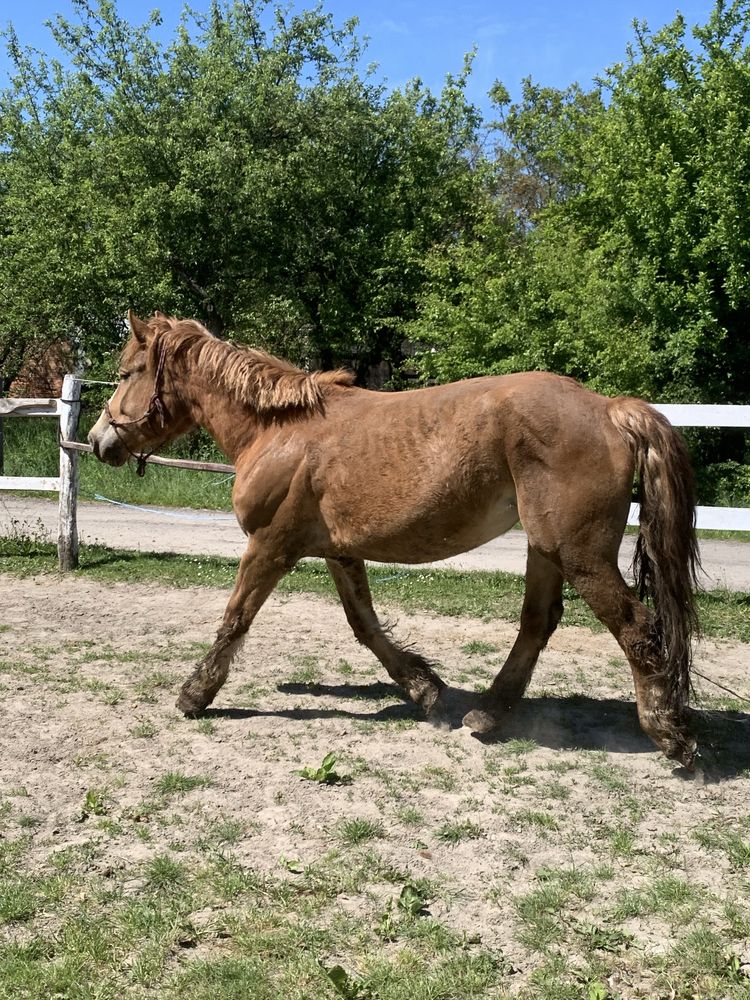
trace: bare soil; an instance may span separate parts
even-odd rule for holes
[[[445,889],[431,905],[431,915],[505,956],[523,980],[535,963],[528,946],[520,943],[516,902],[537,884],[542,869],[613,869],[608,880],[577,916],[602,921],[622,888],[644,885],[655,868],[675,872],[720,902],[733,898],[731,866],[726,856],[700,846],[694,831],[747,816],[750,802],[750,727],[747,714],[720,709],[701,714],[696,723],[715,753],[706,771],[691,777],[675,772],[638,729],[628,669],[612,637],[577,628],[560,628],[543,655],[526,701],[493,741],[476,739],[458,723],[474,695],[495,674],[517,631],[513,624],[391,612],[399,640],[411,642],[433,659],[450,685],[455,727],[447,733],[434,730],[404,701],[369,653],[355,643],[339,606],[318,597],[274,595],[264,607],[209,717],[212,725],[180,717],[173,705],[180,684],[213,636],[227,598],[226,591],[98,584],[87,580],[44,577],[26,580],[0,576],[0,782],[5,790],[27,790],[25,811],[39,820],[32,833],[40,866],[51,852],[91,836],[82,808],[88,789],[107,789],[109,817],[124,824],[107,837],[102,864],[121,869],[178,843],[189,853],[219,820],[236,819],[247,831],[232,850],[241,862],[278,874],[283,857],[309,865],[336,845],[341,820],[361,816],[383,824],[385,836],[374,844],[379,856],[411,873],[435,880]],[[705,642],[696,666],[717,681],[748,695],[748,646]],[[204,777],[208,783],[171,802],[168,822],[150,822],[145,805],[165,772]],[[679,938],[680,928],[653,916],[625,923],[644,953],[668,949]],[[351,783],[327,787],[302,779],[297,772],[333,751]],[[621,971],[615,987],[627,996],[648,995],[647,973]],[[437,834],[446,823],[468,821],[479,827],[480,835],[450,843]],[[620,824],[634,832],[634,851],[625,857],[612,852],[610,831]],[[340,909],[383,906],[375,889],[372,896],[339,897]],[[132,836],[132,823],[150,824],[149,839]],[[529,813],[552,817],[547,826]],[[739,951],[750,955],[750,940]]]

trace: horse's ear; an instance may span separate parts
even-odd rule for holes
[[[128,323],[133,337],[140,343],[144,345],[147,341],[150,333],[150,328],[148,324],[138,318],[132,310],[128,310]]]

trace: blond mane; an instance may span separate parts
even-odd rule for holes
[[[313,413],[322,409],[327,390],[334,386],[352,386],[354,374],[344,370],[306,372],[290,363],[259,350],[221,340],[196,321],[178,319],[157,314],[147,322],[156,335],[150,349],[155,360],[164,345],[169,356],[186,361],[191,368],[221,387],[237,400],[250,406],[261,416]]]

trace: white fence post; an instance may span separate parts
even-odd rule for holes
[[[58,561],[60,571],[70,571],[78,566],[77,497],[78,489],[78,457],[77,452],[60,448],[60,457]],[[80,412],[81,380],[71,375],[65,375],[63,383],[62,394],[59,404],[59,421],[61,440],[75,440]]]

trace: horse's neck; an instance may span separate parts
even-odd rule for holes
[[[227,456],[233,461],[251,442],[257,433],[259,424],[257,416],[251,407],[239,401],[225,390],[207,379],[187,379],[185,397],[195,422],[207,431]]]

